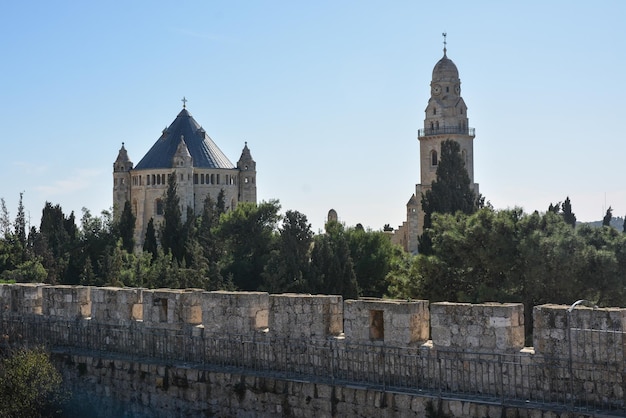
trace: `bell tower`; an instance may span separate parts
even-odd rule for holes
[[[444,41],[443,56],[434,66],[430,87],[430,97],[425,110],[424,127],[418,130],[418,138],[420,145],[420,183],[416,185],[415,193],[407,205],[407,221],[404,233],[405,249],[413,254],[418,252],[418,237],[423,233],[424,225],[424,215],[421,205],[421,195],[431,188],[432,182],[436,180],[436,173],[441,153],[441,143],[447,140],[455,140],[460,146],[461,154],[470,179],[470,187],[478,194],[478,184],[474,183],[473,156],[473,141],[475,137],[475,129],[469,127],[469,121],[467,113],[467,107],[461,95],[461,83],[458,70],[454,62],[447,57],[447,50],[446,33],[443,33]]]

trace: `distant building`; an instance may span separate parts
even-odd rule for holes
[[[418,237],[423,231],[424,215],[421,204],[422,194],[431,188],[431,184],[436,178],[436,172],[441,152],[441,143],[449,139],[456,141],[460,146],[462,155],[470,180],[470,187],[478,194],[479,186],[474,181],[473,141],[475,136],[475,129],[468,126],[467,107],[461,95],[461,83],[457,67],[446,55],[446,49],[444,40],[444,55],[436,64],[433,70],[431,84],[431,96],[425,111],[424,127],[418,131],[418,139],[420,143],[420,184],[416,184],[415,192],[407,202],[407,220],[396,230],[393,238],[394,242],[403,246],[406,251],[417,254],[418,248]]]
[[[118,217],[124,207],[126,201],[129,201],[136,220],[134,236],[138,247],[143,244],[148,223],[153,217],[155,226],[163,222],[164,206],[164,195],[167,189],[168,176],[174,174],[177,180],[177,190],[180,200],[182,215],[186,217],[187,207],[191,207],[196,215],[202,212],[205,198],[208,194],[216,201],[220,191],[224,189],[226,209],[233,210],[239,202],[256,202],[256,164],[246,143],[235,167],[191,115],[184,105],[182,110],[138,164],[134,167],[123,144],[113,165],[113,194],[114,216]]]

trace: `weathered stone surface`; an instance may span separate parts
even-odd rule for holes
[[[331,295],[284,294],[269,296],[270,305],[269,318],[269,331],[272,336],[321,339],[340,334],[343,330],[343,301],[341,296]]]
[[[524,347],[524,318],[523,305],[514,303],[501,304],[497,303],[471,304],[441,302],[430,304],[431,334],[434,349],[451,349],[472,352],[505,353],[517,352]]]
[[[423,343],[429,339],[429,318],[428,301],[411,301],[376,299],[365,298],[358,300],[348,300],[344,302],[344,332],[346,341],[362,343],[369,343],[373,341],[378,341],[392,345],[406,346]]]

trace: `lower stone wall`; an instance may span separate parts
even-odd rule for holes
[[[168,365],[82,355],[57,353],[53,355],[53,360],[62,372],[66,385],[72,392],[72,399],[64,410],[64,416],[97,418],[120,417],[134,418],[153,417],[187,417],[191,416],[222,417],[346,417],[350,416],[369,417],[423,417],[428,416],[498,418],[502,417],[563,418],[590,417],[594,414],[546,411],[529,407],[511,407],[467,401],[437,398],[351,386],[318,383],[204,370],[178,365]],[[429,408],[435,408],[434,414]]]

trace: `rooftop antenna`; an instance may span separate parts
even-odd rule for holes
[[[444,45],[444,50],[443,48],[444,54],[445,57],[447,50],[446,45],[447,47],[447,40],[446,42],[447,33],[445,32],[443,32],[442,35],[444,39],[443,43]]]

